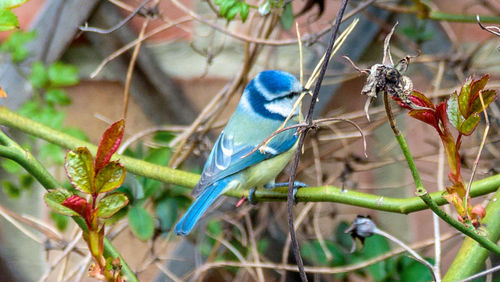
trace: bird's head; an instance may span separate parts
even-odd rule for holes
[[[299,96],[304,90],[303,86],[300,83],[293,75],[287,72],[276,70],[267,70],[261,72],[252,80],[248,84],[240,101],[240,105],[244,110],[251,111],[261,116],[272,119],[283,120],[287,117],[293,109],[293,106]],[[298,114],[298,109],[297,107],[294,114]]]

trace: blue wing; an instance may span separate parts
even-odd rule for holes
[[[292,129],[283,132],[275,136],[264,149],[264,152],[261,152],[260,148],[249,156],[243,157],[253,150],[256,146],[247,144],[243,145],[234,142],[234,137],[228,134],[223,131],[219,136],[208,158],[204,168],[199,182],[193,191],[193,196],[199,195],[205,188],[209,188],[213,183],[230,175],[234,174],[262,161],[273,157],[289,150],[294,145],[298,138],[295,134],[296,130]],[[258,142],[257,144],[261,143],[264,139]]]

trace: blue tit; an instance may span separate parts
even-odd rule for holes
[[[207,210],[222,194],[231,189],[251,189],[263,187],[273,187],[275,178],[285,167],[296,150],[298,139],[297,129],[288,130],[278,134],[268,143],[251,154],[246,156],[250,152],[280,127],[292,111],[294,105],[304,88],[294,76],[284,71],[272,70],[267,70],[260,73],[252,80],[247,85],[236,109],[224,129],[220,134],[206,162],[200,179],[193,191],[194,201],[185,214],[175,227],[175,234],[184,236],[189,234],[199,219]],[[289,126],[299,123],[301,116],[298,106],[285,126]]]

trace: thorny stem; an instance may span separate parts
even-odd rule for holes
[[[29,151],[25,150],[10,138],[2,131],[0,131],[0,157],[4,157],[12,160],[16,162],[20,165],[38,181],[46,190],[55,189],[61,186],[49,172],[45,168]],[[130,281],[138,281],[134,273],[127,264],[108,239],[104,237],[104,251],[105,257],[112,256],[113,258],[120,257],[123,275]],[[72,217],[75,222],[79,225],[83,232],[88,232],[86,224],[81,217]]]
[[[388,98],[388,94],[384,92],[383,94],[385,107],[389,122],[402,151],[405,157],[415,183],[417,194],[433,212],[446,222],[461,232],[475,240],[485,248],[494,253],[500,256],[500,247],[491,241],[486,237],[479,235],[474,228],[465,226],[440,209],[424,187],[421,179],[415,164],[404,137],[397,128],[391,112],[391,107]]]
[[[307,127],[302,133],[299,138],[297,150],[295,154],[290,173],[287,202],[288,222],[293,248],[296,261],[302,281],[307,281],[301,256],[298,243],[296,239],[293,218],[293,186],[296,176],[297,169],[301,152],[308,129]],[[329,61],[335,41],[336,40],[339,28],[348,0],[342,0],[342,2],[336,17],[335,23],[332,29],[332,32],[329,44],[325,54],[325,58],[314,90],[308,112],[305,118],[305,122],[310,125],[312,125],[313,114],[317,99],[318,99],[319,92]]]

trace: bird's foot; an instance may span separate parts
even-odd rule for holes
[[[293,186],[293,201],[294,205],[297,204],[296,197],[296,196],[298,189],[306,187],[308,187],[308,185],[304,183],[298,181],[294,181]],[[266,185],[265,188],[269,188],[269,189],[281,187],[288,187],[290,183],[286,182],[282,182],[280,183],[275,183],[271,185]]]
[[[250,204],[255,205],[258,203],[255,200],[255,191],[258,190],[254,187],[255,188],[250,189],[247,199]]]

